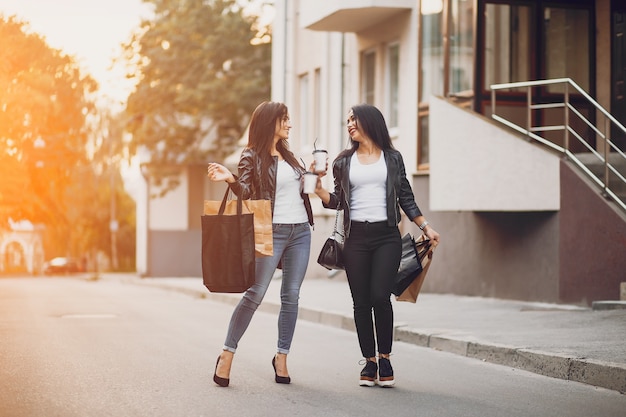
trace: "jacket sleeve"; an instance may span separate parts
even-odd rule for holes
[[[232,191],[242,200],[250,199],[253,193],[254,169],[255,165],[252,152],[248,149],[243,149],[238,166],[238,174],[235,178],[237,181],[229,185]]]
[[[339,201],[341,201],[342,195],[341,196],[342,191],[341,182],[342,174],[341,163],[337,159],[333,164],[334,190],[334,192],[330,193],[330,199],[328,203],[324,203],[322,200],[323,207],[331,209],[338,209],[339,205]]]
[[[404,212],[411,221],[422,214],[415,200],[414,194],[406,175],[405,167],[402,156],[398,151],[397,155],[398,167],[398,203]]]

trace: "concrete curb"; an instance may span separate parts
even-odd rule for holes
[[[460,336],[423,332],[418,329],[411,328],[401,322],[395,326],[394,340],[496,364],[510,367],[550,377],[583,383],[616,391],[626,394],[626,366],[615,363],[608,363],[561,355],[551,352],[543,352],[530,349],[469,340]],[[339,312],[320,310],[301,306],[298,319],[355,332],[353,317]],[[212,301],[235,305],[239,302],[241,294],[220,294],[173,285],[130,279],[129,282],[139,285],[155,286],[167,290],[177,291],[191,296],[208,299]],[[277,314],[280,308],[279,304],[266,300],[259,307],[259,311]]]

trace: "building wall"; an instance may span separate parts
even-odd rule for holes
[[[201,276],[201,235],[200,218],[204,196],[204,178],[206,174],[206,166],[189,166],[179,176],[179,186],[162,197],[147,198],[152,194],[158,193],[159,189],[153,185],[143,184],[145,188],[139,194],[137,204],[137,210],[148,215],[138,216],[137,229],[137,273],[143,276]],[[140,223],[139,218],[148,220]]]
[[[562,180],[560,223],[561,237],[559,249],[560,278],[559,297],[563,302],[573,302],[587,304],[597,300],[620,300],[620,282],[626,282],[626,215],[606,200],[595,186],[568,162],[563,161],[560,169]]]
[[[201,262],[201,230],[196,229],[194,230],[177,231],[161,230],[151,231],[150,236],[150,250],[149,254],[150,260],[150,277],[202,277]]]
[[[431,209],[438,211],[460,210],[470,211],[554,211],[559,209],[559,155],[549,152],[545,148],[521,138],[519,134],[511,132],[492,121],[440,98],[431,97],[430,118],[431,129],[430,138],[430,154]]]
[[[464,211],[433,211],[429,199],[431,185],[427,176],[415,176],[412,183],[418,205],[433,226],[442,236],[441,244],[437,248],[423,290],[427,292],[550,302],[558,302],[558,286],[559,272],[557,260],[559,245],[559,212],[486,212]],[[407,227],[403,224],[403,231],[420,232],[412,223]]]
[[[189,170],[185,168],[177,178],[180,182],[179,186],[174,189],[169,191],[165,196],[150,199],[150,219],[149,226],[150,230],[187,230],[189,222],[188,214],[189,198]],[[152,193],[159,191],[153,186],[152,187]]]
[[[387,105],[386,90],[386,49],[389,43],[398,42],[400,49],[400,65],[401,83],[398,106],[400,126],[393,133],[394,144],[403,154],[409,175],[416,168],[417,98],[417,14],[415,10],[408,10],[397,14],[375,26],[359,33],[318,31],[306,29],[303,14],[300,9],[301,1],[276,0],[276,15],[273,25],[272,99],[285,102],[289,106],[293,127],[290,136],[290,148],[308,164],[311,160],[314,139],[318,138],[317,147],[328,149],[330,165],[339,152],[350,144],[345,124],[347,114],[351,106],[361,103],[360,88],[360,59],[362,51],[372,49],[377,53],[376,74],[376,105],[384,112]],[[334,212],[323,208],[318,198],[311,196],[315,219],[312,241],[311,257],[307,277],[326,277],[329,272],[315,263],[324,240],[331,234],[335,216]],[[303,106],[303,96],[299,83],[303,76],[308,76],[309,82],[308,98]],[[337,7],[337,3],[329,2],[314,5],[308,1],[305,6],[309,12],[311,8]],[[332,174],[323,179],[325,187],[332,189]],[[300,130],[302,123],[307,123],[306,137],[302,137]],[[315,83],[316,71],[319,75],[319,87]],[[407,5],[406,0],[397,6]],[[314,116],[318,108],[320,115]]]

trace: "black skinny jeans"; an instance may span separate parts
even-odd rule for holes
[[[390,227],[385,221],[376,223],[362,222],[352,222],[349,236],[345,243],[343,253],[346,272],[353,300],[354,317],[360,348],[364,358],[376,356],[376,343],[380,354],[387,354],[391,352],[393,333],[393,311],[390,298],[393,280],[397,272],[401,256],[401,237],[398,227]]]

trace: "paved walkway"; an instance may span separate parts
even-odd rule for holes
[[[396,325],[395,339],[401,341],[529,371],[543,375],[585,383],[626,393],[626,309],[619,309],[598,311],[578,306],[423,293],[415,304],[393,301]],[[351,296],[344,275],[331,279],[305,279],[301,293],[299,319],[311,321],[354,331]],[[241,294],[211,294],[204,286],[201,278],[140,278],[134,275],[103,274],[103,279],[115,278],[141,285],[152,285],[234,305],[240,300]],[[280,281],[274,279],[260,308],[264,311],[278,312]]]

